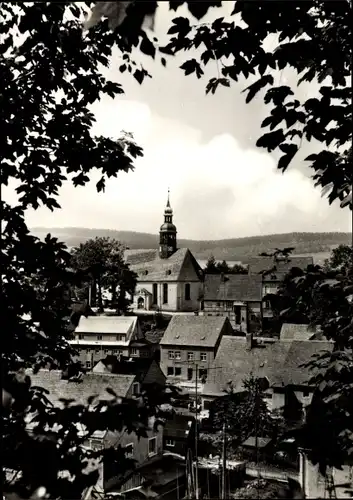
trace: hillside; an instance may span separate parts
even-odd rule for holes
[[[257,255],[261,252],[268,251],[274,248],[295,247],[295,254],[325,254],[340,244],[352,244],[352,233],[328,233],[292,233],[217,240],[198,241],[196,240],[178,239],[178,247],[188,247],[198,259],[207,259],[212,253],[216,259],[235,260],[242,260],[248,257]],[[88,239],[98,236],[115,238],[123,243],[131,249],[142,248],[158,248],[158,235],[128,231],[121,231],[105,229],[73,228],[32,228],[32,233],[42,239],[49,233],[66,243],[68,247],[76,246]]]

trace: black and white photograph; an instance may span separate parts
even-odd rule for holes
[[[128,500],[353,499],[353,327],[352,0],[177,0],[163,1],[129,0],[108,2],[0,2],[1,243],[2,375],[2,468],[3,500]]]

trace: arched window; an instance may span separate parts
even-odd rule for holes
[[[185,300],[190,300],[191,296],[190,298],[190,285],[191,284],[187,283],[185,285]]]
[[[166,304],[168,303],[168,285],[169,284],[165,283],[163,285],[163,303]]]
[[[153,304],[157,304],[158,296],[157,297],[158,290],[157,285],[155,282],[153,285],[152,296],[153,294]]]

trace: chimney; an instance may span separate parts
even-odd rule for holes
[[[246,346],[247,350],[251,350],[253,346],[253,334],[251,333],[246,333]]]

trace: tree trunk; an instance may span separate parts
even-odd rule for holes
[[[100,275],[97,277],[98,291],[98,304],[99,312],[103,312],[104,310],[103,306],[102,293],[102,289]]]

